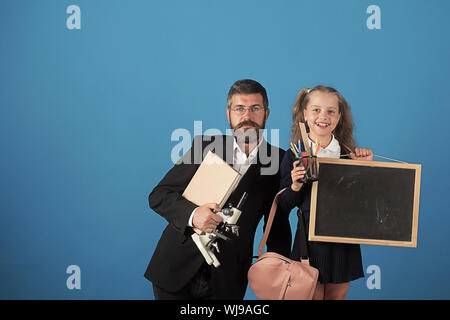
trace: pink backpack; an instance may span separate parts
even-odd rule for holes
[[[250,268],[248,272],[248,281],[251,288],[254,293],[259,299],[266,300],[309,300],[313,297],[317,283],[319,273],[317,269],[309,265],[303,217],[299,216],[301,220],[302,234],[302,252],[306,258],[301,261],[292,260],[274,252],[268,252],[261,254],[264,248],[270,231],[278,203],[279,195],[286,189],[282,189],[274,198],[264,234],[259,246],[258,253],[258,259]]]

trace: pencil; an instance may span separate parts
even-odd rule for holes
[[[299,158],[299,156],[293,143],[292,142],[290,143],[291,149],[292,151],[297,158]]]

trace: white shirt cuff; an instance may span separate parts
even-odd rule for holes
[[[190,227],[194,227],[193,224],[193,217],[195,212],[198,208],[198,207],[194,209],[190,216],[190,217],[188,221],[188,226]]]

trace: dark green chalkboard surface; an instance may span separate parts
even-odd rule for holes
[[[309,235],[309,240],[316,241],[368,244],[394,246],[417,247],[418,214],[420,187],[421,166],[416,164],[405,164],[371,161],[359,161],[340,159],[319,158],[319,180],[313,183],[311,202],[311,217]]]

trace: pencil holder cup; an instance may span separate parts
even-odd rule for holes
[[[303,183],[317,181],[319,176],[319,167],[318,163],[317,156],[302,156],[301,158],[301,162],[306,169],[306,173],[304,178],[299,180]]]

